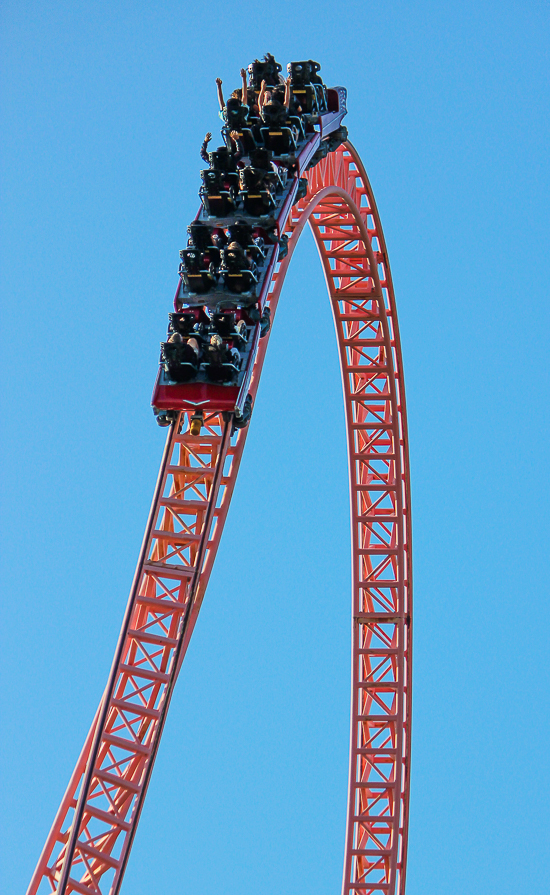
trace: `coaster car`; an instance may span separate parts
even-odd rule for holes
[[[236,313],[233,311],[222,312],[214,313],[212,317],[212,327],[224,340],[230,340],[237,348],[241,348],[245,346],[249,337],[249,327],[247,327],[245,322],[242,318],[237,325],[236,319]]]
[[[237,419],[243,413],[253,366],[261,334],[266,328],[269,316],[266,309],[245,307],[240,296],[238,306],[208,313],[205,306],[192,307],[170,314],[169,337],[162,344],[159,370],[152,397],[153,409],[160,425],[167,425],[184,409],[200,412],[226,412],[234,414]],[[181,334],[181,342],[174,340],[174,333]]]

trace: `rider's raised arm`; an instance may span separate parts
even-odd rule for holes
[[[288,111],[290,104],[291,82],[290,75],[286,80],[285,84],[284,105]]]
[[[222,112],[225,106],[223,95],[222,86],[222,81],[220,78],[216,78],[217,91],[218,95],[218,100]]]
[[[246,71],[243,67],[240,72],[242,80],[242,92],[241,101],[243,104],[247,104],[248,96],[248,91],[247,82]]]
[[[260,111],[260,113],[263,106],[266,90],[266,83],[264,79],[261,83],[261,87],[258,99],[258,106]]]
[[[208,145],[212,138],[212,133],[208,132],[206,135],[204,140],[201,146],[200,154],[202,159],[208,164],[209,162],[209,158],[207,149]]]

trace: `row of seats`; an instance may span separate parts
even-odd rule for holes
[[[179,252],[181,260],[179,273],[188,291],[194,294],[203,294],[220,287],[220,280],[223,288],[230,292],[239,294],[252,292],[259,280],[258,269],[265,260],[267,250],[262,237],[246,221],[237,220],[225,229],[220,227],[210,228],[205,222],[195,221],[188,228],[189,238],[187,247]]]
[[[219,147],[216,151],[207,153],[210,168],[201,171],[202,184],[199,193],[204,210],[208,216],[227,217],[235,213],[241,208],[245,213],[255,217],[269,216],[277,206],[277,194],[282,192],[286,184],[288,169],[282,166],[279,170],[272,165],[273,151],[265,149],[252,149],[248,156],[250,164],[239,168],[235,154],[230,152],[226,147]]]
[[[225,113],[227,124],[222,130],[222,134],[227,143],[230,139],[236,146],[241,155],[247,155],[256,148],[264,148],[273,152],[278,156],[292,155],[297,151],[299,143],[305,140],[306,136],[302,120],[299,115],[285,114],[281,117],[279,111],[276,107],[272,109],[266,106],[263,111],[262,117],[244,114],[239,100],[231,97],[227,102]]]
[[[250,330],[255,324],[260,323],[261,331],[261,337],[268,333],[270,326],[270,308],[266,307],[261,317],[256,307],[226,310],[210,313],[202,305],[169,314],[169,334],[176,332],[185,337],[196,337],[203,338],[216,333],[225,339],[232,339],[236,338],[248,340]]]
[[[295,107],[300,106],[302,114],[309,116],[321,114],[327,110],[327,92],[319,73],[321,65],[313,60],[293,62],[287,64],[287,71],[290,82]],[[255,92],[259,93],[263,81],[268,86],[280,87],[280,73],[283,67],[267,54],[263,62],[256,60],[248,66],[250,85]]]
[[[173,382],[187,382],[197,377],[199,371],[203,371],[210,381],[221,383],[232,383],[236,381],[242,364],[241,352],[246,346],[254,320],[249,317],[248,322],[242,312],[221,312],[208,316],[204,308],[199,308],[193,311],[170,314],[170,328],[168,341],[161,343],[161,360],[167,375]],[[261,322],[266,333],[269,328],[269,312]]]
[[[213,335],[204,346],[198,344],[194,338],[184,339],[175,335],[170,337],[169,341],[161,344],[161,357],[166,373],[171,381],[180,383],[189,381],[197,377],[199,371],[204,372],[207,379],[213,382],[231,384],[236,382],[242,361],[238,350],[223,342],[220,336]]]

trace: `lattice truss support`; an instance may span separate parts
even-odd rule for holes
[[[404,894],[408,813],[410,737],[411,591],[409,477],[402,365],[392,284],[380,221],[365,171],[353,147],[348,143],[309,171],[309,195],[294,207],[285,227],[290,238],[288,256],[277,266],[269,292],[273,319],[291,255],[305,224],[309,221],[321,256],[336,325],[342,371],[349,453],[352,530],[352,690],[349,797],[342,895]],[[211,416],[199,436],[189,436],[187,413],[169,433],[140,557],[107,688],[26,895],[50,892],[113,895],[119,891],[149,781],[173,689],[202,602],[225,521],[248,430],[230,438],[230,427],[219,414]],[[260,344],[250,389],[255,398],[268,342],[268,336]]]
[[[410,733],[411,624],[409,475],[403,374],[393,288],[379,217],[364,168],[351,145],[329,157],[311,173],[308,204],[300,216],[298,206],[289,227],[299,231],[307,215],[321,256],[335,321],[341,361],[349,453],[353,570],[352,689],[349,797],[343,888],[343,894],[377,895],[404,892],[408,817]]]

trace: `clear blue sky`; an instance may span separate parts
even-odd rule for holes
[[[350,136],[365,161],[382,216],[398,298],[409,408],[413,489],[415,588],[414,730],[408,895],[531,895],[548,885],[548,279],[548,7],[542,2],[324,2],[234,3],[5,1],[2,15],[4,140],[2,153],[3,527],[3,779],[2,892],[8,895],[24,892],[105,684],[133,572],[165,435],[154,423],[149,401],[187,224],[197,210],[201,137],[217,127],[215,76],[233,89],[241,66],[269,50],[281,60],[318,58],[327,83],[348,86]],[[334,895],[340,887],[345,824],[349,710],[349,523],[342,404],[333,327],[315,249],[309,236],[299,246],[283,293],[236,493],[215,571],[176,692],[126,878],[125,893],[176,895]]]

